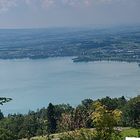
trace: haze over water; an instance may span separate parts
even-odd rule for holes
[[[95,99],[100,98],[107,96],[115,97],[124,96],[129,98],[138,95],[140,92],[140,85],[139,87],[140,79],[140,68],[137,63],[113,62],[106,62],[104,61],[100,62],[78,63],[73,63],[72,58],[68,57],[63,57],[59,58],[54,58],[34,60],[23,59],[13,60],[0,60],[0,97],[10,97],[14,100],[2,106],[2,110],[5,114],[10,113],[26,113],[30,110],[35,110],[38,108],[47,107],[49,102],[56,104],[68,103],[74,106],[78,105],[81,101],[81,100],[89,98]]]

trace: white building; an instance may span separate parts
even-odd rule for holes
[[[126,140],[140,140],[140,138],[130,137],[126,137]]]

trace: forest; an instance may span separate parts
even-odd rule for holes
[[[74,107],[68,104],[64,104],[54,105],[51,103],[49,103],[48,107],[39,109],[36,111],[29,111],[28,114],[9,114],[8,116],[4,116],[0,110],[0,140],[15,140],[25,138],[29,140],[33,137],[38,136],[46,136],[46,140],[53,139],[49,136],[56,133],[56,134],[60,133],[64,135],[59,138],[61,140],[117,140],[121,140],[121,132],[123,128],[134,128],[138,131],[138,136],[140,136],[140,95],[133,98],[128,99],[123,96],[118,98],[113,98],[107,97],[100,99],[96,100],[88,99],[83,100],[78,106]],[[3,105],[11,100],[10,98],[0,98],[0,104]],[[71,133],[65,133],[69,131]]]

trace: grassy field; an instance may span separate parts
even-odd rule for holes
[[[138,131],[136,129],[132,128],[130,129],[124,129],[122,132],[122,136],[125,137],[138,137]]]
[[[138,137],[138,131],[136,129],[132,128],[123,128],[122,132],[121,133],[123,137],[123,138],[128,137]],[[59,134],[53,134],[55,135],[51,135],[51,140],[59,140],[59,138],[57,138],[61,135]],[[48,139],[44,136],[45,137],[35,137],[30,140],[46,140]],[[26,140],[25,138],[24,140]],[[92,129],[92,131],[93,131],[93,130]]]

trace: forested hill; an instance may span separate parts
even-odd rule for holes
[[[119,61],[136,62],[140,63],[140,26],[134,27],[123,27],[104,29],[100,29],[86,28],[82,29],[78,28],[79,29],[73,28],[66,28],[44,29],[6,29],[0,30],[0,59],[6,59],[27,58],[36,59],[52,57],[65,56],[75,56],[74,62],[89,61],[108,60]]]
[[[14,114],[12,115],[10,114],[6,117],[3,116],[2,112],[0,112],[0,138],[6,137],[8,139],[3,139],[5,140],[14,140],[22,138],[29,138],[29,139],[34,136],[38,136],[47,135],[54,133],[58,133],[62,132],[75,130],[83,128],[97,128],[105,130],[109,126],[112,131],[113,129],[113,133],[115,134],[112,126],[118,127],[133,127],[137,129],[140,128],[140,96],[138,96],[127,100],[125,97],[115,98],[106,97],[95,101],[91,99],[86,99],[84,100],[76,107],[75,108],[67,104],[54,105],[50,103],[47,108],[43,108],[39,110],[35,111],[29,111],[29,113],[25,115],[21,114]],[[101,123],[103,125],[97,125]],[[105,132],[109,131],[107,129]],[[8,138],[9,136],[11,138],[9,139]],[[95,106],[96,103],[96,108]],[[117,134],[118,136],[118,131]]]

